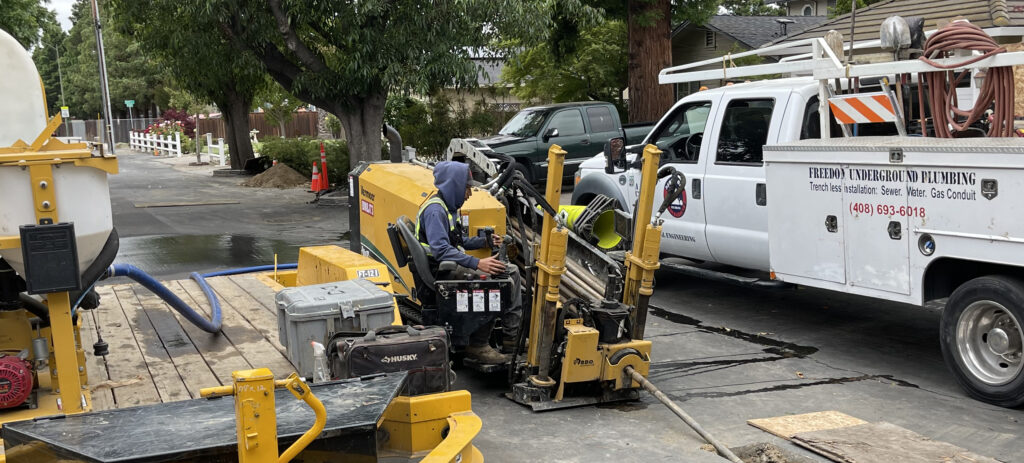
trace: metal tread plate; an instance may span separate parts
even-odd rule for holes
[[[219,461],[223,458],[237,458],[234,400],[231,396],[209,399],[197,399],[65,416],[61,415],[3,424],[3,437],[8,463],[64,460],[96,462]],[[401,372],[391,374],[312,385],[311,390],[323,403],[327,411],[327,423],[318,441],[340,437],[347,442],[362,443],[360,451],[376,452],[375,440],[377,422],[404,384],[407,374]],[[282,450],[312,426],[315,415],[306,404],[298,400],[287,390],[278,389],[275,396],[278,435]]]

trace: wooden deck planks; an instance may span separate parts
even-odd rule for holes
[[[198,398],[200,388],[232,383],[232,371],[266,367],[282,378],[295,371],[279,341],[273,291],[249,275],[212,278],[208,281],[221,302],[223,326],[219,334],[211,334],[199,329],[154,294],[137,284],[121,284],[98,287],[102,303],[95,311],[84,312],[82,328],[82,340],[87,356],[94,410],[99,410]],[[209,318],[211,308],[200,288],[191,279],[163,282],[174,294]],[[97,340],[97,329],[110,345],[110,354],[104,359],[92,355],[92,344]]]
[[[222,385],[232,384],[232,371],[252,369],[252,367],[223,332],[214,334],[201,330],[175,311],[175,316],[185,330],[195,347],[202,355],[208,365]],[[193,299],[177,281],[163,281],[162,284],[186,303],[208,318],[211,313],[205,297],[201,297],[201,302]]]
[[[112,388],[115,404],[119,408],[160,402],[160,396],[146,363],[140,348],[124,312],[121,302],[116,296],[113,287],[98,288],[102,299],[108,301],[101,304],[95,311],[96,320],[105,341],[109,344],[110,354],[105,358],[110,381],[118,385]]]
[[[124,285],[114,287],[114,292],[125,314],[131,330],[137,341],[162,402],[182,400],[192,398],[187,388],[144,309],[131,286]]]
[[[287,353],[286,348],[280,343],[277,316],[269,311],[255,298],[230,279],[221,277],[209,279],[208,282],[215,291],[222,302],[226,301],[270,342],[278,350],[283,354]]]
[[[264,330],[260,330],[257,325],[252,324],[243,316],[239,312],[236,307],[246,304],[244,300],[233,298],[226,294],[218,292],[215,288],[221,307],[223,325],[222,333],[227,336],[242,355],[254,368],[267,367],[274,373],[275,377],[282,378],[294,372],[294,368],[281,351],[263,335]],[[208,312],[209,308],[204,294],[196,283],[191,280],[179,280],[177,283]],[[276,333],[276,320],[274,325]]]
[[[109,378],[106,365],[102,358],[92,355],[93,345],[98,339],[93,311],[79,311],[82,321],[80,332],[82,347],[87,352],[86,359],[86,364],[88,379],[90,385],[92,408],[96,410],[104,410],[116,408],[112,392],[109,387],[97,386],[103,384],[108,384]],[[111,295],[107,299],[114,299]]]
[[[276,319],[277,313],[275,298],[276,294],[274,290],[259,281],[253,275],[235,275],[233,276],[225,277],[237,285],[245,292],[261,303]],[[217,280],[217,278],[210,280],[213,281]],[[273,326],[276,326],[276,320]]]
[[[152,325],[161,344],[168,356],[188,395],[177,400],[199,397],[199,388],[221,385],[219,381],[178,321],[175,315],[171,313],[172,309],[158,297],[140,285],[132,284],[130,294],[125,292],[124,297],[136,299],[141,306]]]

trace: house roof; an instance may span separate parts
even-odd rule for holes
[[[711,17],[703,27],[729,36],[746,46],[750,48],[757,48],[782,36],[782,27],[779,20],[793,21],[786,26],[786,33],[791,35],[828,20],[821,16],[750,16],[716,15]],[[678,25],[672,32],[672,37],[694,23],[687,21]]]
[[[982,28],[1000,27],[1014,25],[1024,25],[1024,0],[886,0],[857,11],[853,36],[855,42],[878,39],[881,25],[886,18],[895,15],[906,17],[919,16],[925,19],[924,30],[936,30],[940,22],[961,17]],[[845,39],[849,40],[851,17],[849,13],[788,36],[774,39],[773,44],[823,36],[828,31],[833,29],[842,33]]]

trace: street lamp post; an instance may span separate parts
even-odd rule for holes
[[[105,57],[101,29],[102,28],[99,13],[98,5],[96,0],[91,1],[93,20],[94,20],[98,57],[98,64],[100,77],[101,91],[103,102],[102,108],[107,122],[106,134],[109,134],[109,148],[111,154],[116,154],[115,149],[114,128],[110,103],[108,82],[105,63]]]
[[[59,43],[54,46],[56,52],[58,72],[61,101],[61,107],[66,106],[62,76],[61,65],[60,67]],[[65,121],[63,124],[65,129],[65,136],[68,137],[69,135],[69,122]]]

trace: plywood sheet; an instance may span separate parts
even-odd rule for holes
[[[909,430],[889,423],[879,422],[826,430],[798,433],[792,437],[791,441],[840,463],[890,462],[913,463],[998,463],[997,460],[975,454],[952,444],[933,440]]]
[[[832,429],[865,424],[868,422],[837,411],[822,411],[810,413],[749,420],[746,422],[753,426],[785,439],[790,439],[796,434],[806,432]]]

